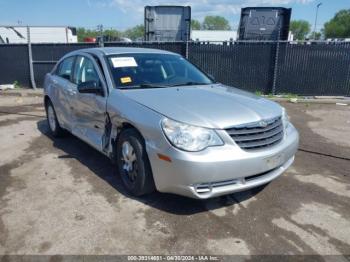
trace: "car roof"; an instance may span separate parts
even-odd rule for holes
[[[95,54],[112,55],[124,54],[129,53],[152,53],[163,54],[167,54],[180,55],[175,53],[164,50],[158,49],[147,48],[127,47],[102,47],[98,48],[93,48],[81,49],[77,51],[84,52]]]

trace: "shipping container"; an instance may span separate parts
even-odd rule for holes
[[[187,6],[145,6],[145,41],[188,41],[190,38],[191,10],[191,7]]]
[[[239,30],[239,40],[288,40],[289,32],[290,21],[292,9],[287,8],[275,7],[248,7],[246,8],[242,8],[241,15]]]

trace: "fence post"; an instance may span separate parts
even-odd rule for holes
[[[31,41],[30,34],[30,29],[28,25],[27,28],[27,34],[28,52],[28,57],[30,77],[30,81],[33,89],[34,89],[38,88],[36,86],[34,72],[33,64],[32,51]]]
[[[189,57],[189,41],[186,41],[185,51],[186,59],[190,58]]]
[[[275,95],[276,93],[277,78],[278,70],[279,51],[280,47],[280,42],[278,39],[277,42],[275,58],[274,66],[273,79],[272,94]]]
[[[185,56],[187,60],[189,57],[189,45],[191,30],[191,19],[187,19],[186,24],[187,22],[186,31],[186,39],[185,52]]]
[[[281,30],[281,24],[279,24],[277,42],[275,58],[274,67],[273,79],[272,94],[275,95],[276,95],[277,76],[278,72],[279,53],[280,48]]]

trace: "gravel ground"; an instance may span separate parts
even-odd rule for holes
[[[48,255],[97,254],[161,254],[270,255],[287,254],[310,255],[350,255],[350,106],[284,103],[294,123],[300,132],[301,142],[294,165],[282,176],[263,189],[244,192],[204,201],[194,200],[174,195],[157,193],[141,198],[130,197],[124,190],[115,168],[108,159],[73,136],[55,140],[49,135],[40,96],[0,96],[0,254],[44,254]],[[347,261],[345,256],[338,256],[339,261]]]

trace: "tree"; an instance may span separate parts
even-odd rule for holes
[[[329,22],[325,23],[324,28],[324,33],[326,38],[349,38],[350,36],[350,9],[345,10],[344,8],[344,10],[340,10]]]
[[[134,27],[127,30],[123,33],[123,36],[127,37],[133,40],[136,40],[142,38],[143,40],[144,36],[144,25],[138,25]]]
[[[206,30],[230,30],[231,28],[229,24],[228,20],[223,17],[219,16],[206,16],[204,19],[202,26],[203,29]]]
[[[197,20],[193,20],[195,19],[191,20],[191,29],[194,30],[199,30],[201,29],[201,25],[199,21]]]
[[[308,21],[302,20],[293,20],[295,21],[291,21],[290,28],[290,29],[294,36],[297,40],[305,40],[306,36],[310,33],[311,27],[310,23]]]
[[[84,39],[89,37],[94,38],[95,38],[101,35],[101,32],[96,29],[97,30],[92,30],[84,28],[77,28],[77,32],[78,42],[84,42]],[[115,41],[119,36],[120,38],[120,32],[114,29],[108,29],[103,31],[103,35],[105,39],[105,41]]]
[[[78,42],[83,42],[85,38],[90,37],[94,37],[94,38],[98,36],[99,34],[100,33],[95,30],[93,30],[82,28],[77,28],[77,32]]]
[[[322,34],[323,33],[317,32],[313,32],[310,34],[313,40],[317,40],[321,40]],[[315,39],[314,38],[315,36]]]
[[[107,29],[103,31],[103,35],[105,40],[103,41],[118,41],[118,40],[121,35],[122,34],[118,31],[114,29]]]

